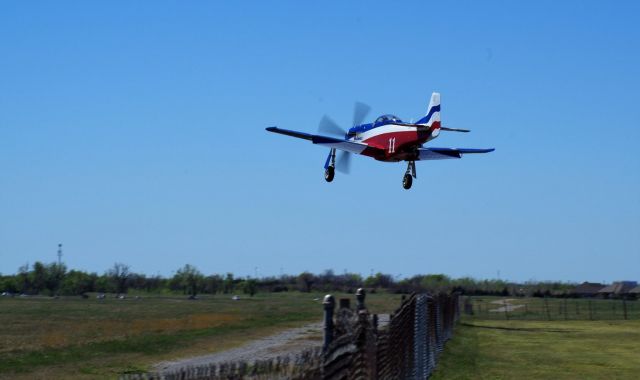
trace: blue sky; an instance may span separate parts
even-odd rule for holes
[[[605,281],[640,278],[640,106],[639,4],[635,2],[555,1],[517,2],[320,2],[15,2],[0,3],[0,273],[14,273],[21,264],[54,260],[58,242],[64,243],[64,261],[73,268],[102,272],[116,262],[128,263],[135,272],[167,274],[189,262],[204,272],[270,275],[330,269],[368,274],[371,270],[406,276],[418,273],[445,273],[452,276],[500,277],[512,280]],[[408,120],[424,115],[431,91],[441,91],[443,125],[473,130],[468,134],[443,133],[432,146],[495,147],[494,153],[455,160],[417,163],[418,178],[409,192],[400,186],[405,164],[380,163],[364,157],[353,157],[351,174],[325,184],[322,166],[328,150],[303,141],[264,132],[267,125],[313,132],[324,113],[348,126],[355,100],[372,105],[370,117],[389,112]]]

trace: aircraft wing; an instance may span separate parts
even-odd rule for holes
[[[265,128],[268,131],[311,141],[314,144],[334,148],[356,154],[361,154],[365,149],[369,147],[367,144],[336,138],[318,135],[314,135],[306,133],[273,127]]]
[[[418,160],[431,160],[450,159],[454,159],[461,158],[463,154],[468,154],[487,153],[491,152],[495,150],[494,148],[486,149],[453,148],[441,148],[430,147],[426,148],[422,148],[418,149],[419,156]]]

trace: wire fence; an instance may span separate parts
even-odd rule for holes
[[[618,299],[580,298],[508,298],[486,297],[461,297],[460,301],[465,314],[484,319],[545,320],[623,320],[640,319],[640,301],[622,298]]]
[[[426,379],[433,373],[446,341],[452,337],[454,326],[460,316],[460,301],[456,294],[448,295],[413,294],[403,300],[399,308],[391,314],[387,325],[379,327],[378,316],[369,313],[364,305],[364,294],[360,293],[357,310],[350,309],[347,302],[333,315],[335,302],[325,302],[324,348],[305,351],[295,356],[281,356],[273,359],[253,362],[233,362],[185,368],[166,373],[123,374],[119,377],[124,380],[205,380],[240,379],[311,379],[334,380],[361,379]]]

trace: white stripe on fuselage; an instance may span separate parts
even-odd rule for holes
[[[419,130],[415,127],[411,126],[406,126],[394,124],[387,124],[382,126],[371,129],[362,133],[356,134],[358,135],[350,140],[357,141],[365,141],[373,137],[384,134],[391,133],[413,132],[417,132]],[[437,137],[437,134],[434,134],[430,139]]]
[[[364,132],[357,135],[357,140],[366,140],[379,135],[388,133],[405,132],[415,132],[418,130],[414,127],[405,126],[393,124],[387,124],[382,126],[374,128]]]

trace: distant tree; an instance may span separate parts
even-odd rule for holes
[[[30,292],[31,288],[31,282],[29,276],[29,264],[27,263],[19,267],[18,272],[17,279],[18,277],[17,286],[19,291],[25,294]]]
[[[378,272],[373,276],[368,277],[363,284],[367,287],[376,288],[390,288],[394,283],[393,277],[391,275]]]
[[[152,277],[147,277],[143,275],[138,275],[137,281],[138,283],[138,289],[143,290],[147,292],[156,292],[161,291],[164,286],[166,286],[166,280],[159,275],[151,276]]]
[[[223,278],[219,275],[209,275],[211,276],[207,276],[204,280],[204,286],[205,292],[211,294],[215,294],[219,291],[223,289],[223,282],[224,282]]]
[[[46,288],[51,295],[58,294],[60,293],[60,289],[67,270],[65,264],[59,264],[55,262],[46,266]]]
[[[38,261],[34,263],[33,268],[31,274],[31,280],[34,293],[42,293],[46,289],[47,275],[47,267],[41,262]]]
[[[250,294],[248,295],[253,296],[256,294],[257,290],[257,280],[253,279],[248,279],[243,282],[243,286],[242,286],[244,294]]]
[[[431,274],[429,275],[425,275],[422,279],[420,285],[426,290],[434,293],[446,291],[451,287],[451,279],[447,276],[443,274]]]
[[[314,284],[315,280],[315,276],[314,275],[310,273],[305,271],[298,276],[298,284],[301,291],[306,292],[310,292],[313,284]]]
[[[95,291],[102,293],[111,293],[116,291],[115,285],[114,282],[107,272],[105,274],[97,277],[95,283]]]
[[[204,279],[203,275],[198,271],[196,267],[189,264],[186,264],[185,266],[177,271],[174,277],[175,277],[183,290],[184,294],[189,294],[195,297]]]
[[[350,289],[358,288],[363,286],[363,280],[361,275],[360,274],[350,273],[346,273],[341,276],[343,278],[344,286],[345,286]]]
[[[2,292],[17,293],[18,291],[18,286],[16,282],[16,276],[0,276],[0,291]]]
[[[227,273],[223,283],[223,292],[226,294],[233,292],[234,288],[234,277],[232,273]]]
[[[61,293],[69,295],[80,295],[89,292],[93,292],[95,289],[95,285],[97,277],[96,273],[90,274],[82,271],[70,270],[64,278],[61,285]]]
[[[130,275],[130,267],[127,265],[122,263],[116,262],[112,268],[108,270],[107,275],[111,280],[115,289],[116,293],[120,294],[122,293],[126,293],[128,289],[128,282]]]

